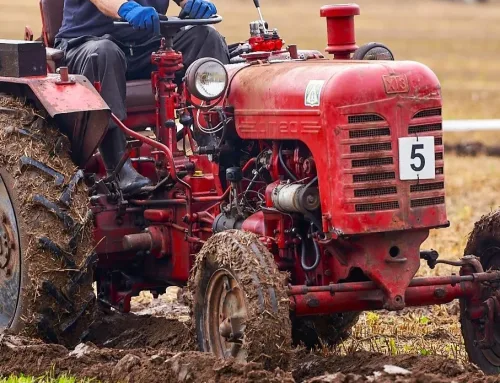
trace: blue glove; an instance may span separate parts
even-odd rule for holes
[[[188,0],[184,6],[183,11],[188,15],[190,19],[207,19],[216,14],[217,10],[215,5],[209,1],[205,0]]]
[[[118,15],[123,19],[130,23],[135,29],[143,30],[147,30],[156,34],[160,34],[160,26],[159,17],[158,13],[155,8],[151,7],[145,7],[141,5],[134,1],[128,1],[121,5],[118,11]]]

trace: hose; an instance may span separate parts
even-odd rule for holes
[[[308,266],[306,264],[306,247],[305,240],[304,240],[299,236],[298,236],[302,243],[301,246],[301,267],[305,270],[303,271],[309,272],[315,270],[318,266],[320,262],[321,256],[319,246],[316,241],[315,242],[313,238],[313,244],[315,252],[315,260],[313,264],[314,265]],[[311,227],[312,229],[312,224]]]
[[[290,178],[294,181],[297,181],[297,178],[294,176],[286,165],[283,159],[282,153],[282,149],[283,143],[281,143],[278,151],[278,155],[280,163],[283,168],[289,177]]]
[[[221,134],[220,140],[217,146],[217,149],[220,149],[222,144],[226,137],[227,131],[227,123],[226,116],[222,109],[217,109],[217,113],[223,125],[222,136]]]

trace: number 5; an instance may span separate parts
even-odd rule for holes
[[[413,144],[412,146],[411,159],[413,160],[418,158],[420,161],[419,167],[414,164],[410,164],[413,171],[418,172],[422,171],[425,167],[425,158],[421,153],[417,153],[417,150],[423,150],[425,145],[421,144]]]

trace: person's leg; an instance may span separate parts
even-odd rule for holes
[[[91,54],[97,53],[97,77],[101,82],[101,95],[115,115],[121,120],[126,119],[126,108],[125,104],[126,92],[126,78],[127,64],[124,52],[112,41],[105,39],[91,40],[66,51],[65,59],[71,73],[77,73],[85,75],[91,81],[96,80],[90,57]],[[126,138],[124,134],[111,120],[108,131],[102,141],[99,149],[108,173],[114,170],[125,152],[126,146]],[[124,193],[130,193],[152,183],[149,179],[140,175],[133,167],[130,160],[127,160],[118,174],[118,179],[120,187]]]
[[[183,61],[186,69],[195,61],[200,58],[211,57],[219,60],[224,64],[229,64],[230,60],[228,47],[225,40],[215,28],[208,26],[197,26],[178,32],[174,39],[174,48],[178,51],[182,52],[183,56]]]
[[[127,70],[127,63],[124,52],[112,41],[105,39],[96,39],[87,41],[80,45],[69,49],[65,53],[65,59],[71,73],[84,75],[92,82],[96,80],[91,61],[90,56],[95,53],[98,55],[97,64],[97,79],[100,80],[102,88],[101,95],[108,105],[113,113],[122,121],[126,118],[125,98],[126,96],[126,81],[125,74]]]

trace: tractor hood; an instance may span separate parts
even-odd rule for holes
[[[347,234],[443,226],[447,224],[444,202],[443,149],[442,137],[441,90],[438,79],[430,69],[416,62],[402,61],[309,60],[268,63],[243,66],[229,66],[230,81],[227,104],[234,107],[236,131],[242,139],[299,140],[307,145],[315,158],[321,195],[324,228]],[[407,154],[403,149],[400,138],[426,137],[432,141],[432,158],[426,162],[433,167],[431,172],[408,175],[400,170],[400,161],[406,165],[420,153]]]

